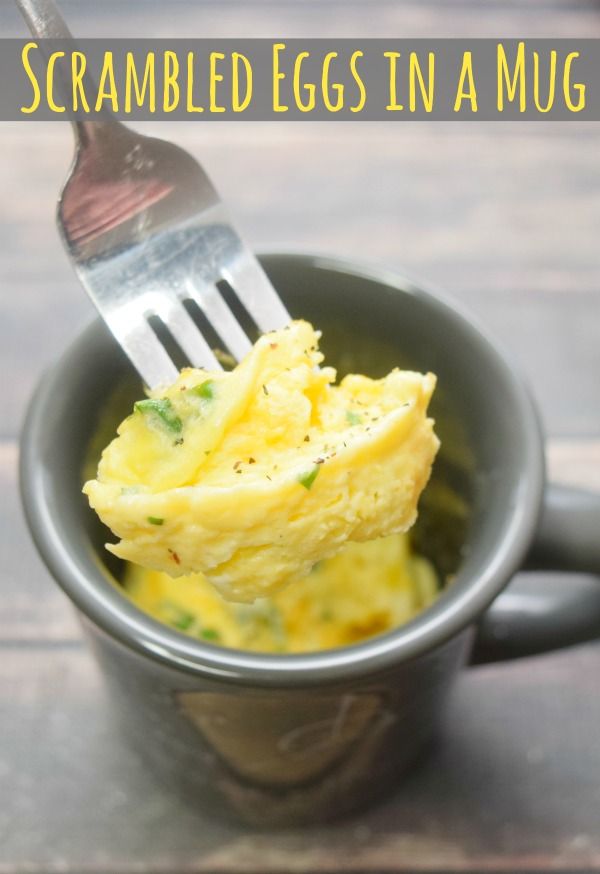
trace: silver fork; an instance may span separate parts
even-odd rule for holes
[[[76,141],[75,160],[59,200],[57,217],[60,233],[78,276],[94,304],[145,383],[151,388],[173,382],[179,369],[148,321],[159,318],[192,366],[213,369],[221,367],[211,347],[187,310],[197,305],[231,355],[239,361],[252,345],[216,284],[225,280],[261,332],[284,327],[291,318],[256,258],[234,230],[213,185],[201,166],[185,151],[171,143],[137,134],[110,116],[96,120],[72,120]],[[53,0],[15,0],[36,38],[73,39]]]

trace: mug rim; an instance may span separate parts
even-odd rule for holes
[[[62,381],[61,374],[100,323],[99,316],[80,332],[46,374],[30,402],[21,435],[20,470],[21,494],[28,526],[41,557],[54,578],[87,619],[125,647],[178,670],[200,676],[256,686],[305,686],[350,679],[378,672],[431,651],[467,629],[489,605],[520,566],[537,527],[545,479],[543,440],[537,413],[528,390],[504,352],[466,308],[447,295],[415,283],[397,271],[345,257],[296,251],[291,247],[270,247],[261,257],[302,261],[303,265],[364,278],[397,291],[417,295],[448,310],[448,315],[460,319],[462,329],[485,345],[511,392],[515,413],[523,427],[519,495],[503,535],[476,580],[462,589],[445,590],[432,605],[407,623],[381,635],[349,646],[309,653],[289,654],[258,653],[215,646],[183,635],[143,613],[109,581],[98,560],[84,564],[80,557],[70,553],[48,504],[46,482],[39,455],[46,422],[46,411]]]

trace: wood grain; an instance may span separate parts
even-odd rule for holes
[[[26,402],[37,378],[92,313],[62,254],[53,222],[55,198],[71,157],[70,131],[61,124],[3,124],[0,193],[0,370],[3,378],[0,424],[0,874],[183,872],[234,874],[430,872],[600,872],[600,695],[600,644],[466,672],[453,697],[444,732],[431,755],[412,772],[389,801],[347,822],[300,832],[254,833],[206,821],[158,784],[121,738],[95,664],[84,646],[74,612],[35,554],[22,519],[16,487],[17,435]],[[531,383],[549,435],[548,458],[552,479],[600,490],[600,302],[598,124],[256,124],[191,124],[139,126],[148,132],[176,140],[203,161],[252,245],[285,244],[383,262],[450,292],[470,308],[500,341]],[[600,8],[595,0],[372,0],[128,0],[64,0],[61,5],[75,32],[83,36],[279,36],[600,36]],[[13,4],[0,5],[0,31],[5,37],[26,35]]]
[[[94,664],[86,649],[59,648],[3,650],[0,665],[0,769],[4,802],[0,811],[0,872],[173,872],[290,872],[525,871],[599,870],[600,866],[600,748],[596,741],[600,704],[597,692],[600,646],[587,646],[558,655],[468,671],[455,691],[443,734],[429,756],[409,775],[392,798],[364,815],[326,828],[256,834],[203,819],[155,782],[121,736]]]
[[[600,225],[600,182],[594,125],[544,128],[523,125],[471,126],[465,133],[459,126],[311,125],[220,125],[202,129],[202,137],[192,125],[166,125],[147,129],[176,139],[202,159],[235,212],[241,229],[254,245],[290,245],[310,251],[325,251],[388,264],[449,292],[469,307],[504,345],[531,383],[540,404],[546,428],[552,436],[596,436],[600,431],[600,345],[597,341],[600,277],[596,230]],[[70,153],[69,131],[57,124],[16,124],[3,126],[4,161],[0,166],[0,283],[3,315],[0,369],[13,375],[5,387],[0,419],[0,436],[12,437],[17,433],[25,402],[42,370],[93,312],[65,260],[53,222],[54,204]]]
[[[66,871],[70,872],[222,872],[227,874],[283,872],[526,871],[600,870],[600,749],[595,742],[600,711],[597,682],[600,660],[600,644],[508,665],[474,668],[464,676],[454,697],[444,731],[430,757],[410,774],[393,798],[364,815],[324,829],[256,834],[204,820],[158,784],[120,735],[94,661],[84,646],[73,610],[32,551],[18,505],[16,477],[17,447],[13,441],[0,443],[0,569],[0,774],[3,797],[11,800],[0,808],[0,873]],[[600,489],[600,441],[555,441],[549,445],[550,470],[557,481]]]
[[[51,579],[30,542],[19,500],[17,482],[17,444],[13,441],[0,442],[0,493],[4,496],[0,506],[0,580],[3,592],[0,602],[0,647],[12,646],[75,645],[81,640],[79,625],[68,601]],[[577,441],[552,441],[548,446],[548,462],[550,478],[555,482],[590,489],[600,493],[600,440],[581,440]]]
[[[249,0],[206,0],[200,4],[189,0],[135,0],[126,4],[118,0],[105,0],[100,4],[85,0],[62,0],[61,6],[73,32],[80,37],[140,36],[153,37],[227,36],[276,37],[401,37],[452,36],[487,37],[592,37],[600,35],[600,25],[595,0],[530,0],[526,3],[516,0],[436,0],[398,2],[394,0]],[[8,3],[0,12],[0,25],[5,36],[25,36],[25,29],[16,12]]]

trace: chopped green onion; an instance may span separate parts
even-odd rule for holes
[[[349,424],[353,426],[357,425],[362,423],[362,417],[357,413],[353,411],[349,410],[346,413],[346,418]]]
[[[215,396],[215,384],[213,380],[206,380],[206,381],[190,389],[187,393],[188,394],[207,400],[212,400]]]
[[[315,465],[311,471],[305,472],[298,476],[298,482],[308,490],[311,488],[319,472],[320,465]]]
[[[152,516],[148,516],[147,519],[148,522],[153,525],[162,526],[164,523],[164,518]]]
[[[202,639],[215,641],[220,640],[221,636],[219,632],[215,629],[210,628],[206,628],[201,630],[200,635]]]
[[[216,357],[219,362],[224,368],[228,368],[232,369],[236,367],[237,363],[236,359],[229,353],[216,347],[213,351]]]
[[[188,630],[194,621],[194,615],[186,613],[182,613],[181,617],[177,620],[172,623],[177,628],[181,630]]]
[[[176,605],[170,602],[164,604],[168,614],[166,621],[171,625],[176,628],[183,631],[189,630],[196,620],[194,614],[180,608]]]
[[[183,430],[183,425],[182,421],[176,413],[170,400],[166,398],[160,399],[156,399],[152,398],[139,401],[134,404],[134,410],[151,416],[159,420],[160,423],[173,433],[179,433]]]

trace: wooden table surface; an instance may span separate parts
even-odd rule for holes
[[[90,316],[90,308],[67,265],[53,225],[54,200],[70,158],[70,132],[64,124],[1,124],[0,129],[0,371],[3,376],[0,409],[0,872],[232,872],[600,871],[600,645],[590,644],[555,654],[466,671],[453,697],[443,740],[390,800],[360,817],[327,828],[260,834],[204,821],[164,790],[125,747],[106,702],[102,682],[70,608],[35,555],[21,517],[16,484],[17,434],[27,398],[42,371]],[[538,400],[549,439],[549,464],[554,478],[600,489],[600,134],[598,124],[279,124],[144,126],[181,143],[202,159],[253,245],[284,244],[382,261],[445,289],[477,313],[528,377]],[[79,35],[435,36],[600,36],[600,6],[591,0],[371,2],[364,0],[210,0],[205,3],[65,0],[63,7]],[[25,32],[7,0],[0,9],[0,33],[19,36]]]

